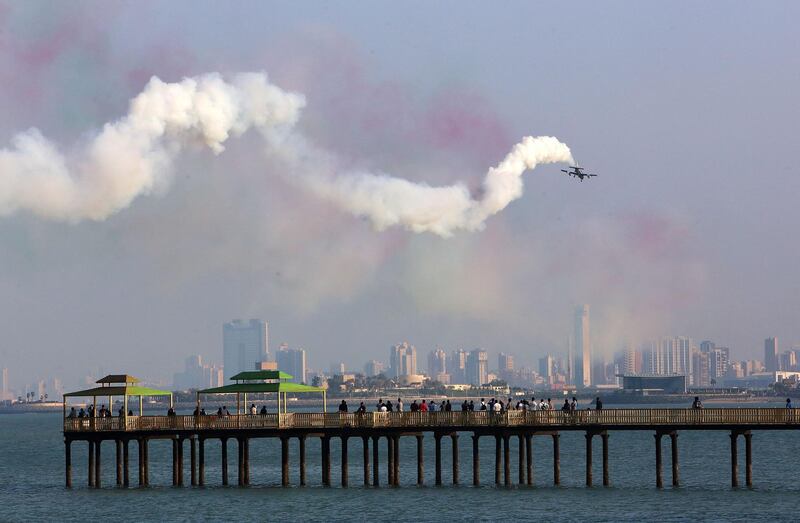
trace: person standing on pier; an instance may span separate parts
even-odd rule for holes
[[[692,404],[692,408],[695,409],[702,409],[703,407],[702,403],[699,397],[697,396],[696,396]]]
[[[72,407],[67,417],[69,419],[73,419],[77,417],[77,415],[75,407]]]
[[[787,398],[786,401],[786,409],[792,409],[793,407],[792,408],[791,398]]]
[[[259,414],[263,416],[263,415],[267,415],[267,408],[264,404],[260,410]]]
[[[348,411],[348,406],[345,400],[343,399],[340,404],[338,408],[338,412],[343,413],[347,413]]]
[[[250,414],[255,416],[257,413],[257,409],[254,403],[252,403],[250,409]]]
[[[574,412],[575,411],[578,409],[578,404],[577,399],[574,395],[570,404],[570,410]]]
[[[595,402],[595,409],[599,411],[602,410],[603,405],[601,399],[598,397],[596,397]]]
[[[423,399],[421,404],[419,408],[420,412],[428,412],[428,406],[426,402],[427,401]]]
[[[571,411],[571,407],[568,399],[565,398],[564,405],[563,403],[562,409],[561,407],[562,412],[567,412]]]

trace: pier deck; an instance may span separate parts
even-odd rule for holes
[[[416,437],[418,484],[424,483],[423,445],[425,433],[432,433],[436,452],[436,485],[442,484],[441,438],[451,437],[453,482],[459,482],[458,433],[471,432],[473,453],[473,485],[479,485],[479,437],[495,437],[495,484],[512,484],[509,451],[512,439],[518,440],[519,484],[531,484],[533,473],[531,448],[534,435],[552,437],[553,461],[553,484],[560,485],[560,431],[584,431],[586,440],[586,485],[592,486],[592,442],[595,435],[602,439],[603,485],[610,485],[608,457],[609,430],[653,431],[656,445],[656,487],[663,487],[661,440],[668,435],[671,443],[672,485],[679,486],[678,430],[730,430],[731,460],[731,483],[735,488],[739,483],[737,438],[745,438],[746,485],[752,486],[752,430],[800,430],[800,410],[777,408],[718,408],[712,409],[615,409],[574,411],[512,411],[496,414],[485,411],[471,412],[451,412],[287,413],[217,416],[131,416],[64,419],[66,485],[71,486],[71,445],[73,441],[87,441],[89,445],[89,486],[100,487],[100,447],[103,441],[112,440],[116,444],[117,486],[129,486],[128,445],[132,441],[138,444],[139,486],[148,486],[148,440],[171,439],[173,443],[173,485],[183,485],[183,442],[189,439],[192,485],[204,485],[205,439],[219,439],[222,443],[222,483],[228,485],[227,460],[228,439],[237,440],[239,486],[249,486],[249,440],[253,438],[281,438],[282,485],[289,485],[289,440],[297,439],[300,464],[300,485],[305,485],[305,444],[308,437],[320,437],[322,452],[322,484],[331,485],[331,462],[330,439],[341,438],[341,485],[348,486],[348,439],[361,439],[363,449],[364,485],[379,486],[379,441],[386,438],[387,458],[387,485],[399,485],[399,437]],[[373,445],[371,475],[369,444]]]

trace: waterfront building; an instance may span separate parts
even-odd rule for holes
[[[575,382],[578,387],[589,387],[593,384],[592,377],[592,349],[590,333],[590,328],[589,305],[584,304],[576,308],[574,319],[574,336],[576,361],[575,376]]]
[[[227,378],[244,371],[252,371],[260,361],[269,361],[268,330],[267,322],[257,319],[252,319],[246,322],[238,319],[224,324],[223,329],[223,364]]]

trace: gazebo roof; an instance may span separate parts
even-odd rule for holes
[[[293,376],[284,372],[277,370],[255,370],[253,371],[243,371],[231,377],[231,380],[247,381],[264,380],[289,380],[294,378]]]
[[[140,386],[126,385],[117,385],[113,386],[104,386],[78,391],[66,393],[62,396],[67,397],[85,397],[108,396],[172,396],[172,392]]]
[[[96,381],[96,383],[101,384],[131,384],[138,383],[141,381],[139,379],[133,376],[125,374],[112,374],[104,377]]]
[[[300,393],[325,392],[324,388],[288,382],[261,382],[259,383],[239,383],[200,390],[197,393],[208,394],[249,393],[264,393],[285,392]],[[277,371],[265,371],[267,372],[279,372]],[[259,373],[264,371],[255,371]]]

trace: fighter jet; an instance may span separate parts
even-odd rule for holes
[[[569,176],[573,176],[579,178],[582,183],[584,178],[596,177],[598,174],[586,173],[584,172],[584,168],[577,166],[570,166],[570,170],[561,169],[561,171],[565,173]]]

